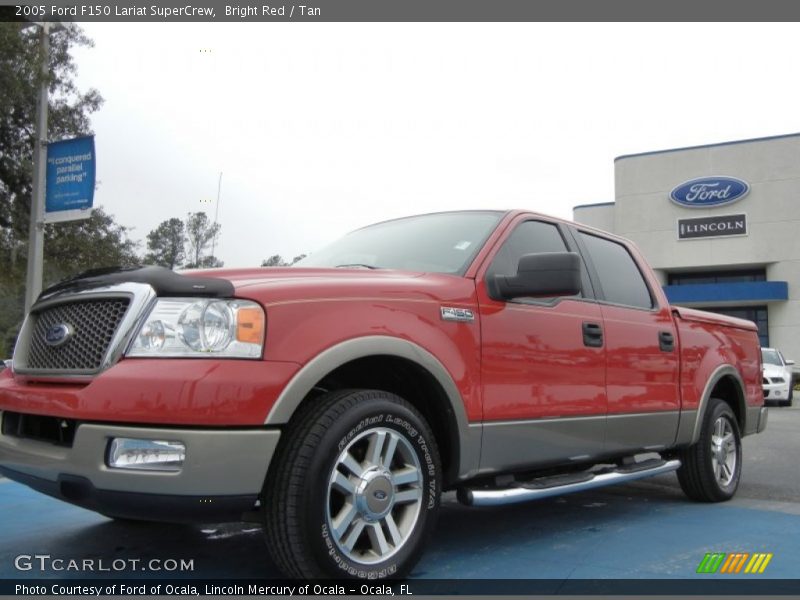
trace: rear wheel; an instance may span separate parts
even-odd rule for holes
[[[726,501],[733,497],[738,487],[741,473],[742,454],[741,439],[736,419],[730,407],[721,399],[711,398],[708,408],[704,416],[699,439],[695,444],[681,451],[680,457],[682,464],[677,473],[681,488],[688,497],[697,501],[712,502]]]
[[[289,576],[303,578],[339,577],[370,578],[400,577],[407,573],[418,559],[435,523],[439,504],[441,468],[437,447],[427,422],[408,402],[388,392],[368,390],[350,390],[330,393],[304,408],[288,427],[264,490],[267,544],[277,566]]]

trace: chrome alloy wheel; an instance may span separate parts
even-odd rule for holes
[[[714,423],[711,439],[711,456],[713,472],[718,484],[724,488],[730,485],[735,476],[737,465],[737,449],[736,440],[732,426],[729,420],[721,415]]]
[[[328,484],[327,523],[334,541],[343,554],[355,562],[369,564],[386,560],[402,547],[413,531],[422,507],[422,473],[419,459],[410,442],[396,430],[379,427],[366,430],[354,438],[337,458]]]

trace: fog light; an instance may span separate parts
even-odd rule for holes
[[[124,438],[114,438],[111,442],[108,454],[108,466],[112,468],[125,469],[175,472],[180,471],[184,461],[186,453],[184,444],[176,441],[147,440]]]

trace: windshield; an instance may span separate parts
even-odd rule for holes
[[[437,213],[388,221],[354,231],[326,247],[295,263],[297,267],[327,267],[395,269],[454,274],[463,274],[473,258],[503,216],[502,212],[476,212]]]
[[[778,351],[774,350],[762,349],[762,362],[766,364],[770,364],[779,366],[783,366],[783,363],[780,358]]]

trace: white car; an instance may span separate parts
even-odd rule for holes
[[[762,381],[765,401],[774,401],[781,405],[791,406],[793,397],[792,384],[792,366],[794,361],[785,359],[779,350],[771,348],[761,348],[763,368]]]

